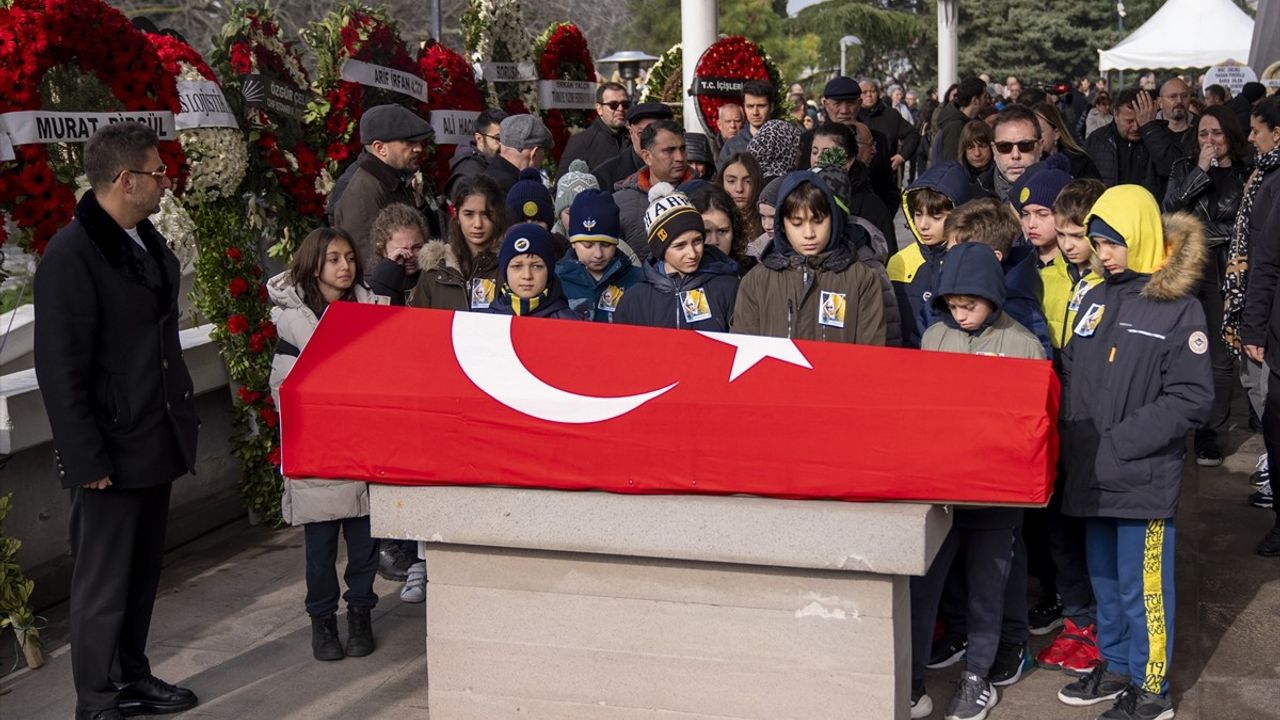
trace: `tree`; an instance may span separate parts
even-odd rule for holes
[[[762,46],[778,64],[783,75],[788,80],[801,77],[816,59],[816,43],[814,38],[787,34],[788,23],[785,13],[785,3],[778,0],[721,0],[719,4],[719,31],[721,35],[741,35]],[[628,49],[639,49],[657,55],[681,41],[680,0],[629,0],[630,22],[623,34]]]
[[[914,15],[896,8],[917,12],[928,3],[922,0],[827,0],[802,9],[793,20],[792,32],[813,34],[818,40],[819,51],[816,65],[823,79],[839,69],[840,52],[839,39],[850,34],[857,35],[862,42],[861,48],[849,47],[848,72],[852,75],[863,75],[879,78],[892,76],[907,81],[928,80],[920,76],[920,67],[931,67],[930,53],[936,55],[934,44],[929,41],[930,14]]]

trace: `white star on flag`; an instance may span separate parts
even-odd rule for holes
[[[772,358],[812,370],[812,366],[793,340],[788,339],[698,331],[703,336],[736,347],[736,351],[729,380],[733,381],[765,358]]]

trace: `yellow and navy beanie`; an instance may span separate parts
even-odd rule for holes
[[[509,217],[513,223],[519,223],[536,221],[545,223],[549,229],[555,222],[552,199],[549,191],[543,183],[541,173],[531,167],[520,172],[519,179],[511,188],[507,195],[506,202]]]
[[[670,183],[656,183],[650,190],[648,196],[650,203],[643,217],[651,256],[661,261],[671,243],[682,234],[691,230],[704,233],[705,227],[701,214],[693,207],[687,196],[676,191]]]

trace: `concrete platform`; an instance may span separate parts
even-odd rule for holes
[[[310,658],[308,624],[301,607],[303,594],[301,532],[295,529],[272,533],[237,523],[170,553],[155,616],[151,653],[158,675],[193,687],[203,700],[199,707],[178,717],[226,720],[297,720],[369,718],[399,720],[427,718],[423,606],[400,604],[392,584],[380,581],[375,586],[383,598],[374,614],[379,650],[367,658],[320,664]],[[1261,438],[1237,432],[1229,446],[1233,454],[1222,468],[1206,470],[1189,466],[1179,522],[1177,565],[1178,611],[1173,685],[1179,718],[1190,720],[1280,720],[1280,560],[1256,557],[1253,547],[1272,522],[1269,512],[1248,507],[1243,500],[1251,490],[1246,479],[1261,448]],[[4,720],[70,720],[74,706],[66,633],[66,606],[46,609],[49,664],[37,671],[9,672],[15,658],[11,634],[0,637],[0,714]],[[1053,698],[1064,679],[1061,674],[1035,670],[1014,686],[1003,690],[993,720],[1087,720],[1101,712],[1068,708]],[[928,678],[941,719],[952,675],[942,671]],[[558,718],[554,707],[532,702],[522,708],[522,718]],[[866,714],[840,715],[804,714],[805,720],[833,717],[880,720]],[[626,714],[604,707],[597,718],[632,720]]]

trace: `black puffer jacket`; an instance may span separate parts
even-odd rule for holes
[[[707,245],[699,269],[691,275],[676,277],[669,276],[659,268],[657,258],[650,258],[642,264],[643,276],[641,281],[625,293],[614,316],[614,322],[654,327],[723,332],[728,332],[733,313],[739,281],[737,264],[717,248]],[[703,314],[709,315],[701,320],[688,320]]]
[[[1185,211],[1193,214],[1205,224],[1205,236],[1210,247],[1224,245],[1229,241],[1243,194],[1243,189],[1251,171],[1251,167],[1242,162],[1235,162],[1228,168],[1211,169],[1208,174],[1199,167],[1197,159],[1185,158],[1175,162],[1162,205],[1165,212]]]

